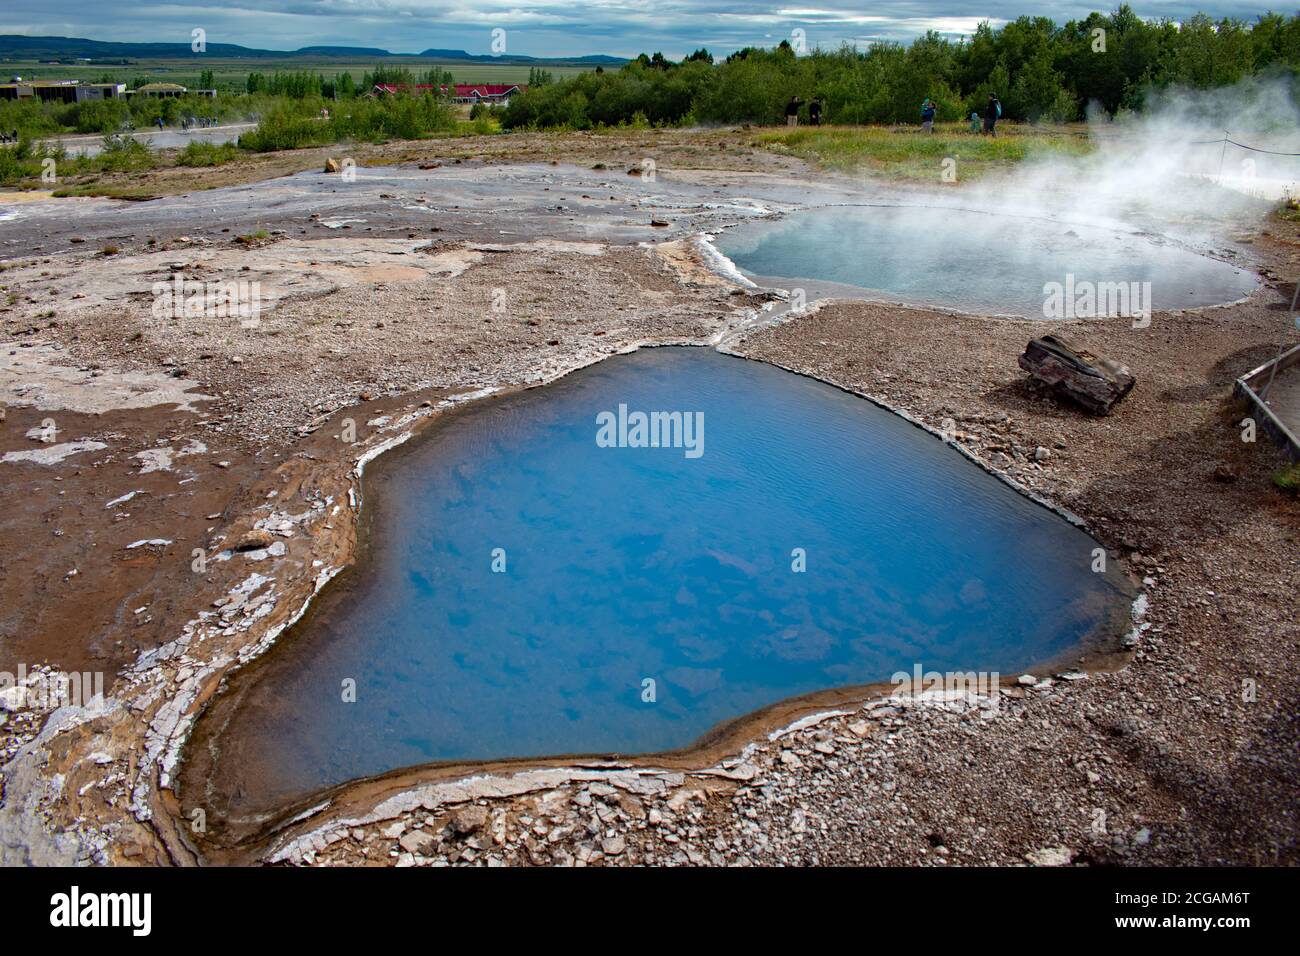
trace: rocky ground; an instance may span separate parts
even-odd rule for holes
[[[296,218],[243,241],[209,220],[133,232],[112,254],[89,242],[4,263],[0,443],[6,486],[1,564],[0,667],[43,664],[106,672],[110,699],[98,707],[51,711],[11,688],[0,701],[4,797],[0,810],[0,853],[6,861],[193,862],[202,857],[315,864],[1296,863],[1297,849],[1296,594],[1300,507],[1267,481],[1283,460],[1268,443],[1244,443],[1230,396],[1233,377],[1273,357],[1292,289],[1274,282],[1241,306],[1157,316],[1146,330],[1115,322],[1062,323],[1050,329],[1129,366],[1139,384],[1108,418],[1077,412],[1031,386],[1015,359],[1043,324],[843,301],[755,328],[767,299],[710,276],[684,236],[717,212],[680,210],[666,242],[649,245],[584,238],[581,216],[551,236],[473,236],[472,212],[439,211],[447,236],[412,235],[396,213],[373,235],[322,231]],[[192,821],[202,796],[175,793],[178,756],[195,718],[230,668],[270,648],[312,593],[355,554],[361,468],[377,453],[427,426],[451,402],[496,389],[533,385],[638,343],[707,342],[824,379],[901,410],[949,435],[990,468],[1081,517],[1148,592],[1131,659],[1114,671],[1025,676],[989,701],[859,702],[792,726],[706,767],[545,767],[460,780],[417,775],[343,791],[245,851],[215,845]],[[179,274],[222,279],[258,278],[272,300],[255,327],[201,317],[170,323],[153,316],[151,286]],[[673,134],[678,163],[695,154],[703,171],[771,163],[726,141]],[[644,145],[581,137],[533,144],[609,168]],[[1295,226],[1275,226],[1256,239],[1260,261],[1278,275],[1296,274]],[[649,205],[627,210],[628,225],[649,231]],[[355,443],[339,441],[346,418],[359,428]],[[776,191],[792,169],[769,170]]]
[[[1145,331],[1113,324],[1061,329],[1102,354],[1123,356],[1141,384],[1108,419],[1068,409],[1029,384],[1013,360],[1039,326],[844,303],[743,339],[738,351],[835,382],[910,412],[937,429],[946,427],[981,460],[1084,518],[1144,582],[1150,601],[1131,662],[1115,673],[1040,675],[1003,689],[995,714],[969,700],[904,707],[879,700],[756,744],[716,774],[642,776],[558,786],[544,779],[525,797],[459,803],[467,794],[427,793],[420,808],[362,826],[329,828],[287,848],[284,858],[315,862],[479,863],[870,864],[1294,864],[1297,860],[1297,718],[1294,664],[1300,634],[1290,597],[1299,583],[1300,508],[1268,487],[1268,474],[1281,463],[1273,448],[1243,443],[1228,398],[1236,368],[1249,369],[1275,345],[1279,291],[1227,312],[1161,316]]]

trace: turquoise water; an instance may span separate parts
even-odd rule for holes
[[[1094,302],[1090,315],[1081,283],[1123,283],[1153,310],[1190,308],[1234,301],[1252,292],[1258,284],[1252,272],[1191,252],[1156,236],[998,214],[915,206],[837,206],[795,212],[779,220],[750,222],[720,235],[717,247],[750,276],[785,280],[798,287],[814,280],[867,290],[882,298],[987,314],[1045,318],[1073,318],[1108,313]],[[1074,289],[1075,315],[1044,315],[1045,284]],[[1128,310],[1112,310],[1109,314],[1134,314],[1132,294]],[[1150,283],[1148,298],[1141,283]]]
[[[466,408],[367,471],[366,507],[372,514],[364,564],[323,595],[314,613],[271,652],[225,730],[221,774],[230,789],[268,802],[365,775],[419,763],[568,754],[635,754],[687,747],[719,724],[793,695],[882,680],[913,667],[1015,672],[1031,663],[1059,657],[1127,615],[1129,596],[1121,578],[1091,573],[1093,539],[897,416],[812,379],[704,349],[659,348],[610,359],[550,386]],[[599,447],[598,416],[628,410],[703,413],[692,447]],[[356,680],[356,702],[342,700],[346,679]],[[803,549],[807,570],[794,572],[795,549]],[[504,549],[504,571],[493,571],[494,549]]]

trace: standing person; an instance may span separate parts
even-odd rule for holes
[[[822,105],[818,97],[814,97],[809,106],[809,111],[810,125],[815,126],[820,126],[822,111]]]
[[[996,134],[995,126],[997,121],[1001,114],[1001,105],[995,93],[990,93],[984,116],[984,131],[995,138]]]
[[[972,111],[969,121],[969,128],[971,133],[979,133],[981,129],[981,119],[978,112]]]
[[[923,102],[921,109],[921,124],[923,132],[933,133],[933,127],[936,108],[934,101],[927,97]]]
[[[785,108],[785,113],[787,126],[794,127],[798,125],[798,114],[801,101],[797,95],[791,97]]]

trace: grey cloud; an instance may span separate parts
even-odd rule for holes
[[[107,40],[188,42],[191,28],[206,28],[209,41],[282,50],[323,44],[383,47],[398,52],[414,52],[431,47],[465,49],[472,53],[489,53],[490,31],[497,26],[507,30],[509,52],[543,56],[600,53],[627,55],[658,50],[675,57],[702,46],[724,53],[745,45],[771,45],[801,27],[810,45],[837,47],[840,43],[878,39],[906,41],[932,27],[953,36],[969,32],[981,18],[1001,22],[1023,15],[1047,16],[1060,23],[1086,15],[1095,5],[1074,2],[1046,5],[1032,2],[982,3],[971,0],[887,0],[870,5],[840,0],[792,0],[756,3],[739,0],[593,0],[589,3],[555,0],[266,0],[192,5],[144,2],[114,7],[108,17],[89,16],[85,0],[7,0],[0,14],[0,32],[36,35],[65,35]],[[1202,9],[1214,16],[1232,16],[1252,20],[1266,8],[1238,0],[1209,3],[1159,1],[1133,4],[1140,16],[1182,18]]]

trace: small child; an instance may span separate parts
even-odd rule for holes
[[[978,133],[981,131],[981,120],[978,112],[972,112],[970,116],[969,127],[971,132]]]

